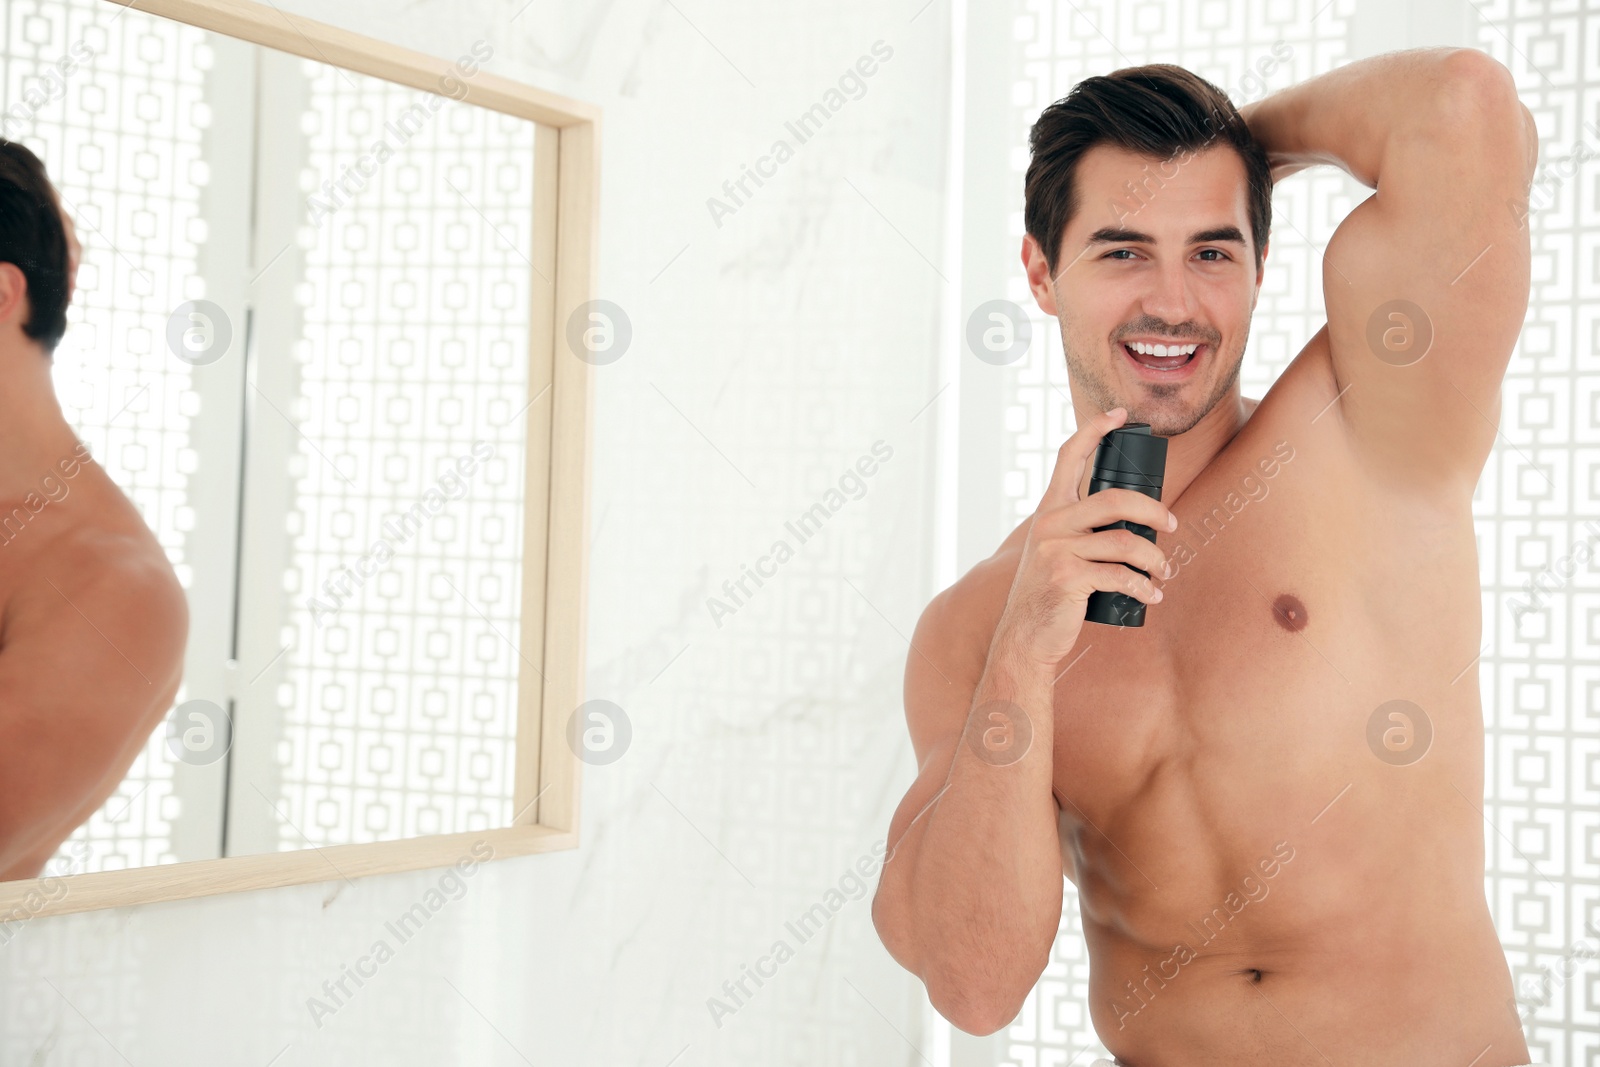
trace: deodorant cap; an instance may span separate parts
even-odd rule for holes
[[[1107,433],[1103,438],[1096,454],[1093,477],[1107,481],[1125,484],[1137,484],[1158,488],[1162,486],[1168,443],[1166,438],[1152,434],[1149,424],[1129,423]]]

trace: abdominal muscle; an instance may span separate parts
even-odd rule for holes
[[[1299,943],[1271,943],[1240,937],[1231,947],[1205,949],[1185,961],[1171,950],[1153,952],[1085,924],[1092,962],[1090,1009],[1100,1039],[1125,1067],[1210,1064],[1243,1065],[1401,1064],[1510,1065],[1528,1062],[1519,1023],[1500,986],[1504,961],[1491,930],[1464,938],[1459,926],[1441,943],[1418,930],[1408,937],[1357,945],[1310,937]],[[1140,1003],[1126,985],[1125,974],[1138,976],[1143,1006],[1131,1013],[1122,1006]],[[1155,981],[1157,967],[1173,977]]]
[[[1354,762],[1296,786],[1260,768],[1261,805],[1224,821],[1194,787],[1193,771],[1206,761],[1167,766],[1144,781],[1136,801],[1096,820],[1110,837],[1096,833],[1069,807],[1062,817],[1075,855],[1083,927],[1091,961],[1089,1007],[1100,1040],[1128,1067],[1206,1064],[1252,1065],[1434,1063],[1495,1067],[1528,1062],[1508,970],[1483,894],[1481,815],[1452,791],[1448,778],[1470,788],[1470,753],[1445,743],[1434,766],[1400,778]]]

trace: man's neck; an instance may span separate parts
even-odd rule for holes
[[[1259,402],[1234,393],[1220,401],[1194,426],[1184,433],[1167,438],[1168,446],[1161,498],[1169,507],[1182,496],[1189,486],[1239,432]],[[1086,495],[1093,476],[1093,456],[1086,465],[1079,487],[1080,497]],[[1131,411],[1124,423],[1141,421]],[[1080,421],[1087,416],[1079,412]]]
[[[22,499],[30,492],[43,492],[40,481],[53,473],[58,481],[63,477],[57,464],[74,455],[80,441],[62,414],[51,374],[52,360],[40,347],[12,327],[12,337],[0,338],[0,500],[13,501]]]

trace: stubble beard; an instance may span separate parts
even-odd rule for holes
[[[1197,405],[1182,405],[1175,400],[1196,383],[1192,380],[1171,385],[1138,381],[1136,399],[1131,401],[1117,396],[1108,376],[1110,371],[1098,356],[1086,359],[1076,354],[1063,324],[1062,338],[1068,371],[1078,390],[1090,400],[1094,411],[1101,412],[1123,405],[1128,411],[1124,424],[1139,422],[1150,424],[1153,435],[1172,437],[1189,431],[1230,393],[1239,376],[1244,344],[1248,336],[1248,329],[1236,350],[1224,354],[1214,351],[1206,359],[1225,360],[1229,372],[1218,380],[1205,400]],[[1118,360],[1125,358],[1114,347],[1110,349],[1111,357]]]

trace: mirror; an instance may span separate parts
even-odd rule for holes
[[[51,373],[64,417],[97,463],[136,506],[182,585],[190,616],[181,686],[156,728],[119,722],[131,759],[96,811],[63,838],[38,875],[59,876],[315,851],[326,877],[335,850],[531,827],[569,831],[576,768],[539,735],[565,729],[581,678],[582,480],[586,435],[586,360],[555,350],[557,313],[584,303],[591,285],[593,115],[581,106],[495,78],[491,45],[471,41],[453,61],[421,56],[254,6],[180,0],[131,8],[101,0],[67,0],[48,16],[22,16],[0,0],[16,33],[5,44],[13,73],[3,132],[41,160],[82,245],[81,267]]]

